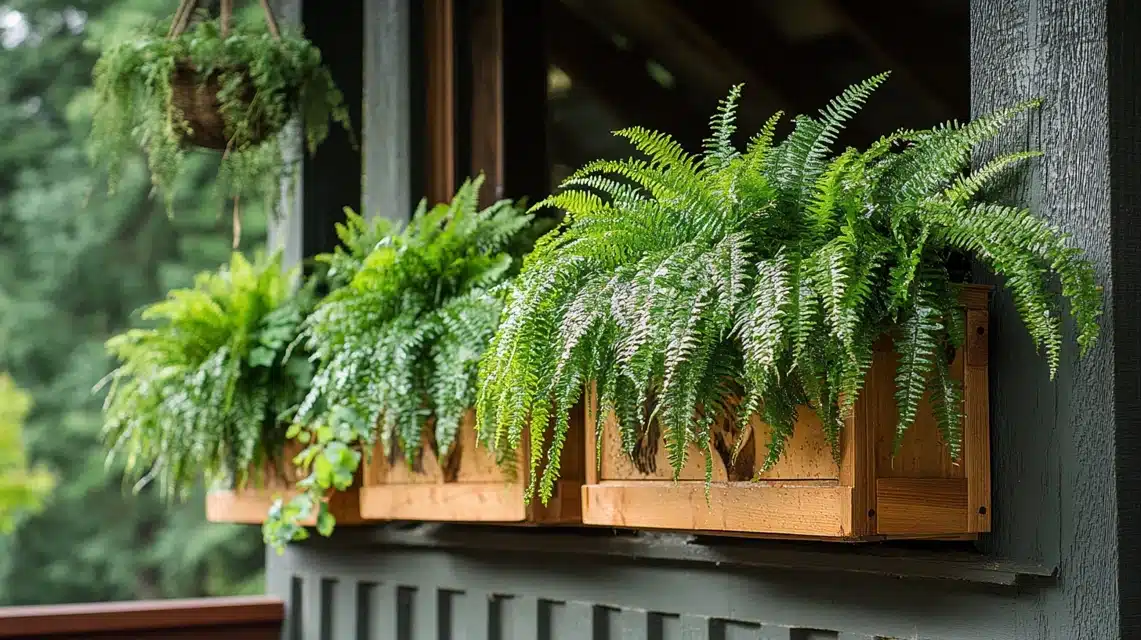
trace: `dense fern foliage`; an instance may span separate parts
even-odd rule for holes
[[[218,186],[221,194],[229,196],[251,195],[276,204],[282,178],[292,167],[283,163],[279,132],[259,142],[258,131],[278,132],[294,115],[299,116],[310,152],[326,137],[332,120],[349,130],[350,124],[347,110],[318,49],[301,35],[284,32],[278,41],[261,26],[239,22],[230,36],[222,37],[218,21],[206,19],[178,37],[165,38],[166,25],[149,36],[117,44],[104,50],[94,70],[96,104],[91,147],[92,160],[110,171],[110,185],[113,190],[125,162],[141,145],[147,154],[154,184],[165,191],[168,203],[188,150],[182,140],[190,127],[172,100],[172,76],[179,65],[189,63],[203,82],[211,78],[220,83],[219,106],[226,125],[228,147],[222,155]]]
[[[321,499],[331,489],[346,489],[351,484],[364,450],[379,437],[386,455],[414,466],[427,435],[440,459],[446,459],[454,445],[463,414],[475,404],[478,363],[498,323],[503,305],[492,289],[508,276],[515,261],[505,249],[532,219],[508,200],[478,210],[477,200],[482,178],[465,182],[451,202],[428,209],[423,201],[407,226],[397,234],[380,218],[373,229],[354,216],[338,230],[347,249],[322,258],[333,276],[347,278],[347,284],[329,294],[305,322],[303,340],[317,363],[311,389],[297,412],[293,434],[311,445],[297,457],[312,472],[299,486],[309,490],[287,504],[276,505],[263,530],[268,543],[277,546],[306,534],[296,523],[318,509],[319,529],[326,534],[334,524]],[[367,256],[358,261],[366,237],[373,245]]]
[[[511,290],[504,317],[481,369],[482,385],[478,405],[480,437],[509,461],[530,425],[532,478],[545,452],[550,461],[537,485],[544,501],[550,496],[568,426],[568,412],[589,382],[597,383],[602,415],[615,410],[628,453],[651,420],[658,420],[675,474],[684,465],[691,443],[710,456],[710,429],[717,413],[733,410],[740,418],[756,413],[773,427],[766,467],[778,460],[802,406],[819,415],[835,453],[841,427],[861,390],[877,337],[890,332],[901,356],[896,377],[900,435],[914,422],[921,396],[929,390],[945,442],[959,452],[960,391],[948,371],[948,351],[963,341],[963,316],[946,262],[953,251],[972,256],[1002,275],[1033,339],[1044,352],[1051,373],[1058,367],[1062,338],[1052,279],[1058,278],[1076,320],[1078,344],[1087,350],[1097,337],[1101,302],[1091,267],[1057,229],[1026,210],[987,201],[979,194],[1008,168],[1037,154],[1004,155],[967,174],[972,149],[1036,103],[1028,102],[960,124],[892,133],[863,150],[849,149],[835,156],[830,148],[844,124],[886,78],[886,73],[849,88],[814,117],[798,117],[787,139],[773,140],[779,113],[739,152],[732,143],[739,87],[733,90],[712,119],[712,133],[700,155],[689,155],[667,135],[634,127],[617,132],[645,156],[621,161],[594,161],[567,178],[561,192],[536,206],[552,205],[567,211],[563,226],[540,241]],[[543,432],[553,413],[557,427],[548,443]]]
[[[205,474],[206,480],[242,486],[250,466],[278,462],[291,410],[303,399],[312,368],[304,355],[290,349],[315,299],[310,286],[294,294],[292,272],[283,271],[279,253],[250,262],[236,252],[229,263],[217,272],[199,274],[193,288],[171,291],[166,299],[142,309],[142,318],[153,322],[153,327],[132,329],[109,340],[106,347],[120,362],[106,380],[110,385],[104,408],[105,430],[113,456],[122,456],[131,474],[145,482],[156,479],[167,496],[183,493]]]

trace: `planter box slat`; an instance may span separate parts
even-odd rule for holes
[[[247,524],[261,524],[265,522],[270,508],[275,500],[280,497],[287,500],[297,494],[294,484],[303,477],[292,463],[292,459],[305,448],[298,442],[288,442],[284,452],[280,471],[267,463],[260,471],[251,474],[249,486],[241,489],[209,491],[206,498],[206,517],[209,522]],[[361,514],[359,499],[359,489],[355,485],[347,491],[334,491],[329,497],[329,509],[336,519],[338,525],[358,525],[365,521]],[[316,514],[301,522],[305,526],[315,526]]]
[[[756,417],[750,418],[745,444],[735,462],[731,454],[736,437],[727,416],[714,425],[712,484],[706,501],[705,456],[696,446],[689,446],[686,463],[675,481],[661,434],[653,426],[636,444],[631,457],[624,450],[613,413],[607,417],[599,444],[591,428],[584,436],[587,456],[587,483],[583,488],[583,522],[592,525],[663,529],[735,535],[862,540],[890,538],[924,538],[969,539],[990,530],[990,475],[988,377],[988,286],[964,286],[960,298],[966,308],[967,343],[954,355],[950,373],[963,384],[963,448],[961,458],[954,461],[940,434],[927,398],[923,399],[914,425],[907,431],[897,451],[893,446],[898,419],[894,378],[899,360],[889,337],[878,342],[865,385],[840,437],[840,461],[834,459],[815,413],[804,407],[781,460],[767,471],[759,472],[767,452],[769,429]],[[588,406],[595,402],[592,391]]]
[[[819,537],[838,537],[847,535],[851,530],[850,508],[852,489],[834,484],[829,486],[747,483],[723,483],[710,486],[708,502],[704,481],[635,481],[583,486],[584,513],[589,515],[589,523],[620,527],[649,528],[708,532],[761,530],[777,534]]]
[[[882,478],[876,481],[877,533],[891,535],[929,534],[934,535],[958,531],[968,531],[968,507],[967,480],[960,478]]]
[[[365,487],[362,497],[362,511],[379,519],[429,521],[505,522],[526,520],[526,511],[523,498],[523,487],[514,483],[486,483],[466,482],[464,483],[438,484],[415,483]]]
[[[454,449],[444,467],[437,458],[431,434],[426,432],[424,444],[419,458],[410,469],[404,459],[388,460],[379,444],[365,465],[361,495],[361,512],[364,517],[374,520],[406,520],[448,522],[490,522],[510,524],[581,524],[581,488],[584,478],[585,455],[583,449],[583,410],[581,406],[572,411],[571,424],[560,466],[561,478],[548,505],[540,505],[537,499],[528,505],[523,497],[528,480],[525,453],[529,448],[526,437],[516,462],[519,479],[514,479],[496,463],[493,453],[477,444],[474,411],[468,411],[459,429]]]

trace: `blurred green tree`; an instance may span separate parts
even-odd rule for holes
[[[100,438],[100,399],[91,390],[111,366],[102,346],[108,335],[136,321],[131,312],[173,287],[188,285],[196,271],[214,268],[230,255],[230,221],[228,204],[213,198],[209,186],[217,160],[205,155],[183,176],[173,218],[166,215],[161,198],[153,196],[141,154],[112,197],[85,154],[91,109],[91,71],[101,40],[124,37],[173,11],[172,0],[6,0],[0,3],[0,172],[0,364],[33,399],[24,434],[30,458],[51,467],[58,485],[42,512],[25,519],[13,534],[0,538],[0,604],[51,603],[256,592],[261,588],[263,549],[257,528],[205,524],[201,498],[170,506],[144,488],[137,493],[123,483],[119,470],[108,466]],[[253,248],[264,239],[265,213],[243,206],[243,248]]]
[[[0,374],[0,533],[10,533],[20,518],[41,511],[44,499],[54,485],[54,476],[40,466],[29,470],[22,436],[24,419],[31,405],[30,397],[24,392],[16,388],[8,374]]]

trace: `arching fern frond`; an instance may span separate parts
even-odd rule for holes
[[[307,490],[290,504],[277,507],[263,529],[268,543],[278,547],[301,533],[293,521],[323,504],[327,490],[337,489],[358,470],[360,453],[379,440],[386,455],[413,465],[426,441],[434,442],[437,457],[445,460],[453,451],[464,415],[475,403],[479,363],[499,323],[504,301],[492,292],[509,278],[515,259],[504,250],[532,218],[506,200],[480,210],[477,203],[483,176],[463,183],[451,202],[429,207],[422,203],[411,221],[401,231],[377,237],[391,225],[379,220],[372,229],[353,216],[344,235],[354,244],[325,261],[355,265],[347,284],[328,295],[304,322],[302,343],[311,351],[317,368],[309,391],[295,418],[295,433],[310,445],[301,460],[326,460],[309,468],[310,475],[299,485]],[[331,516],[323,515],[325,535],[332,529]],[[366,240],[371,246],[361,255]]]
[[[634,127],[620,131],[642,157],[591,162],[571,176],[546,203],[568,210],[562,226],[539,243],[510,289],[503,317],[482,364],[477,416],[481,440],[496,447],[500,460],[512,460],[530,419],[531,477],[545,459],[547,472],[534,488],[547,500],[566,433],[565,415],[585,384],[596,383],[601,412],[614,411],[622,448],[629,454],[656,422],[676,475],[694,452],[709,459],[713,421],[732,411],[738,425],[755,416],[769,424],[769,448],[760,471],[778,462],[803,410],[815,411],[834,454],[839,455],[840,432],[862,390],[878,339],[892,334],[900,357],[896,374],[897,442],[916,418],[923,397],[928,398],[943,437],[955,456],[960,450],[961,395],[946,360],[949,349],[962,344],[963,315],[945,263],[952,251],[971,255],[1005,277],[1019,311],[1053,371],[1061,360],[1061,324],[1050,282],[1056,278],[1071,306],[1083,351],[1097,338],[1101,303],[1092,268],[1059,229],[1024,210],[986,201],[984,190],[1035,153],[1008,153],[966,174],[972,150],[1037,103],[1031,101],[961,124],[892,132],[862,150],[831,151],[842,129],[886,78],[885,73],[848,88],[814,117],[798,117],[789,136],[775,142],[775,115],[740,153],[731,144],[740,89],[734,88],[711,119],[712,131],[699,156],[690,155],[668,135]],[[543,430],[553,416],[556,427],[549,438]]]
[[[315,299],[312,285],[295,292],[293,271],[283,271],[279,254],[258,257],[252,262],[237,253],[217,271],[198,274],[192,288],[172,290],[165,299],[142,308],[141,317],[150,327],[132,329],[107,341],[107,349],[118,361],[118,367],[101,383],[110,385],[103,409],[104,435],[112,456],[126,460],[128,474],[142,486],[153,480],[167,497],[181,497],[203,477],[210,483],[243,486],[250,466],[277,462],[285,435],[284,419],[302,400],[310,372],[304,355],[290,349]]]

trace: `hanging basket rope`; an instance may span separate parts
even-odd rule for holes
[[[188,59],[177,62],[171,81],[171,98],[173,107],[180,113],[188,128],[183,134],[184,142],[201,147],[224,151],[228,150],[232,141],[228,133],[218,94],[221,88],[218,71],[204,78]],[[166,38],[171,39],[179,37],[185,32],[198,5],[198,0],[181,0]],[[221,0],[219,17],[221,34],[224,39],[230,34],[233,20],[233,0]],[[241,233],[239,197],[234,197],[232,215],[233,249],[238,250]],[[280,31],[268,0],[260,0],[269,32],[276,40],[281,41]],[[268,125],[256,126],[256,121],[246,133],[246,142],[259,143],[274,132]],[[245,102],[252,102],[253,92],[247,80]],[[245,71],[240,69],[230,69],[239,72]]]
[[[195,146],[224,151],[228,149],[231,143],[218,94],[222,87],[218,72],[211,73],[208,77],[203,77],[189,60],[181,60],[176,65],[171,79],[172,95],[172,105],[181,115],[190,130],[183,134],[184,141]],[[200,0],[181,0],[166,38],[174,39],[184,34],[198,5]],[[222,37],[230,35],[233,19],[233,0],[221,0],[219,18]],[[277,40],[281,39],[280,30],[268,0],[260,0],[269,32]],[[267,126],[253,126],[247,133],[247,142],[256,143],[275,133]],[[253,99],[253,89],[246,81],[247,103]]]

